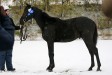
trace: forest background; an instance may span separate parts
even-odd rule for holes
[[[81,16],[85,16],[91,18],[97,25],[98,29],[99,39],[112,39],[112,20],[104,16],[104,14],[102,12],[102,7],[101,9],[102,1],[103,0],[1,0],[1,4],[5,6],[9,6],[10,8],[10,15],[13,19],[16,25],[19,25],[19,20],[23,12],[24,8],[27,5],[24,3],[28,3],[41,9],[47,13],[51,16],[60,18],[61,19],[67,19]],[[41,34],[41,32],[38,26],[35,21],[35,20],[32,19],[31,21],[27,22],[28,28],[28,32],[27,30],[28,35],[28,39],[31,40],[37,40],[38,36],[39,38]],[[19,32],[20,31],[16,31],[16,34],[18,38]],[[17,40],[19,39],[17,38],[16,38]]]

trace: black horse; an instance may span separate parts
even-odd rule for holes
[[[74,40],[78,38],[82,38],[86,45],[89,51],[91,58],[91,65],[89,69],[87,70],[91,71],[95,64],[94,61],[94,55],[96,56],[97,64],[98,64],[97,71],[101,71],[100,69],[101,65],[99,57],[98,50],[96,47],[98,33],[97,35],[97,28],[95,22],[90,19],[86,17],[79,17],[63,20],[62,20],[58,18],[49,16],[48,14],[44,12],[40,9],[36,7],[33,7],[30,5],[28,3],[24,10],[24,12],[20,20],[20,24],[23,25],[24,25],[24,23],[33,18],[35,19],[40,28],[42,32],[42,36],[45,41],[46,41],[48,45],[49,57],[50,63],[47,69],[47,70],[51,72],[55,66],[54,59],[54,42],[69,42]]]

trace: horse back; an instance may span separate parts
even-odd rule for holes
[[[76,17],[78,18],[66,19],[68,20],[63,20],[59,22],[58,23],[56,26],[56,31],[55,29],[56,33],[56,41],[69,42],[74,40],[78,38],[82,38],[83,36],[84,35],[93,36],[95,31],[96,25],[94,21],[86,17]]]

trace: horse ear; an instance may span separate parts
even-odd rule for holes
[[[31,5],[27,3],[24,3],[29,7],[31,7]]]

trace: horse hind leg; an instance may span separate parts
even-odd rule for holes
[[[95,66],[94,59],[94,53],[91,51],[89,46],[88,43],[86,43],[85,39],[84,41],[88,49],[89,53],[91,57],[91,65],[88,70],[89,71],[91,71],[94,66]]]
[[[90,52],[91,58],[91,65],[89,69],[87,70],[90,71],[91,71],[94,66],[94,54],[96,56],[97,64],[98,64],[97,71],[101,71],[100,67],[101,67],[100,59],[99,58],[98,49],[95,47],[91,53]]]
[[[97,71],[101,71],[100,66],[101,68],[101,63],[99,57],[98,49],[96,47],[96,51],[95,49],[94,54],[95,54],[98,66]]]
[[[87,38],[85,39],[83,38],[84,41],[89,51],[91,58],[91,65],[89,69],[87,70],[91,71],[94,66],[94,56],[95,54],[98,66],[97,71],[102,71],[100,69],[101,65],[99,57],[98,50],[96,47],[96,46],[91,39]]]
[[[88,68],[88,72],[89,70],[90,72],[95,65],[94,60],[94,53],[91,51],[89,51],[91,58],[91,65],[89,69]]]

